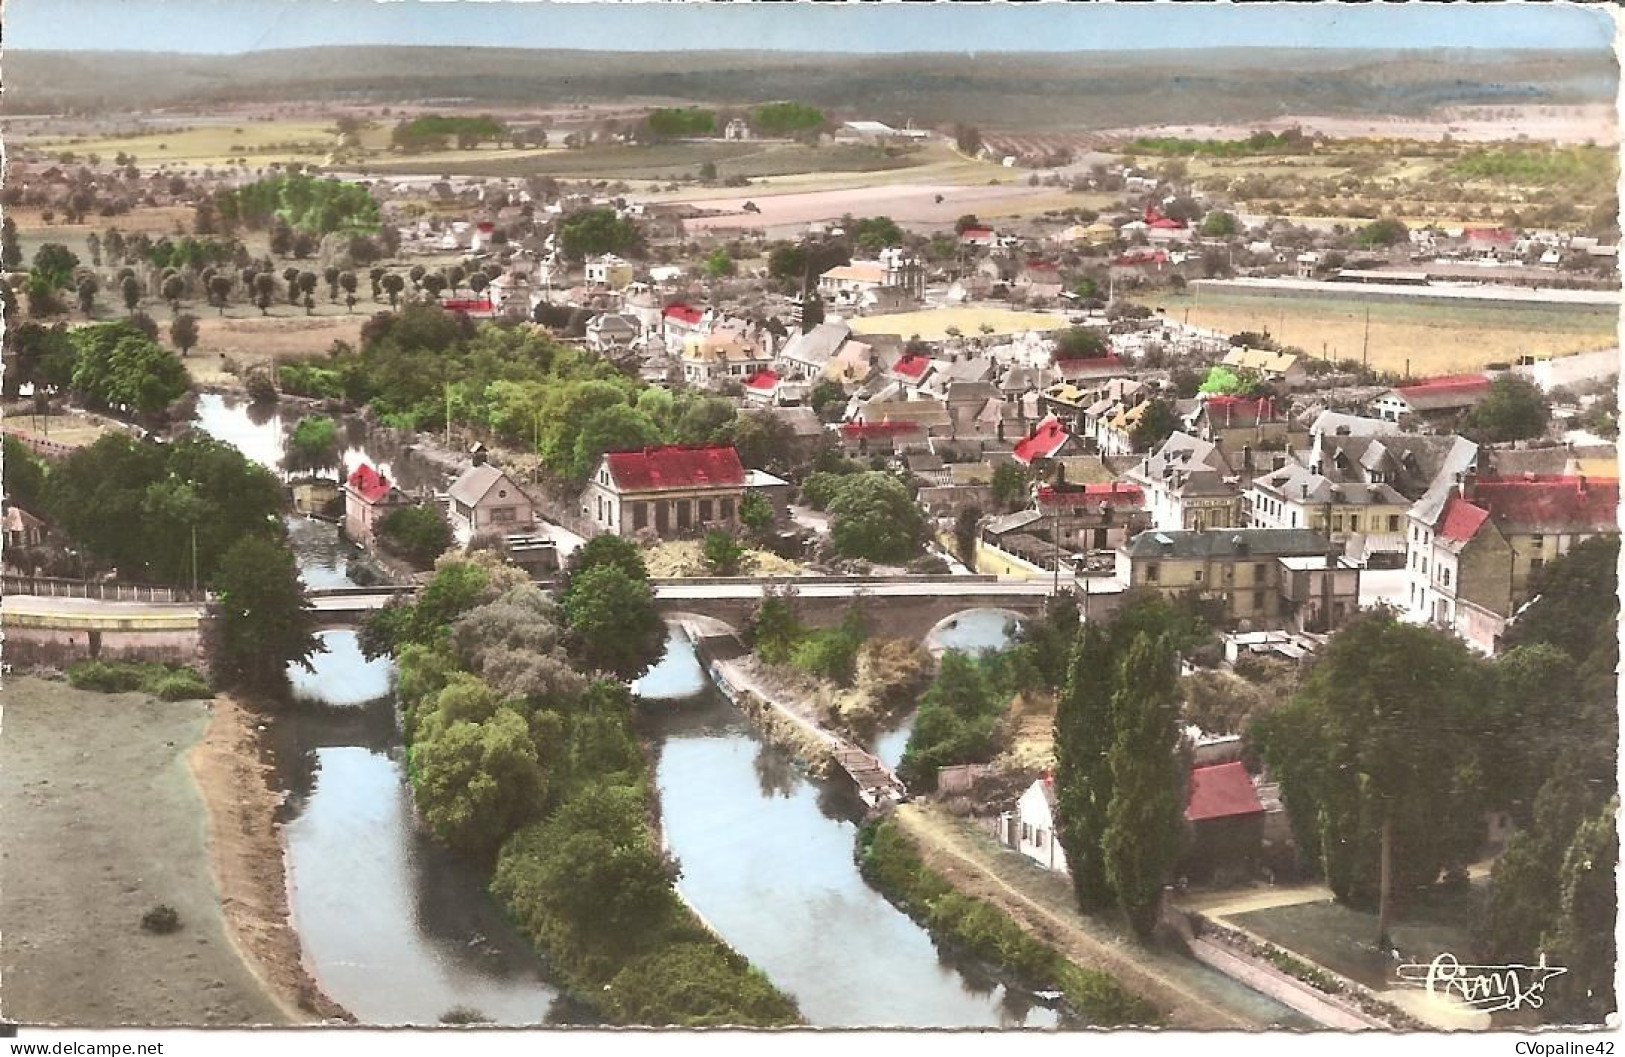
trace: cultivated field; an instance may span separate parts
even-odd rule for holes
[[[1279,342],[1336,360],[1361,358],[1368,305],[1370,313],[1369,363],[1375,368],[1404,373],[1419,377],[1478,369],[1492,363],[1511,363],[1523,354],[1563,354],[1617,346],[1617,312],[1604,306],[1490,305],[1450,306],[1336,298],[1259,296],[1205,291],[1140,299],[1148,305],[1165,310],[1170,318],[1229,334],[1245,331],[1267,332]]]
[[[53,154],[70,152],[81,158],[94,152],[109,164],[119,152],[133,155],[141,167],[223,167],[233,159],[247,157],[250,167],[260,167],[274,161],[325,164],[339,141],[331,123],[307,120],[243,120],[233,123],[202,122],[180,127],[139,126],[133,130],[57,138],[23,139],[21,144]],[[387,130],[374,130],[376,146],[387,145]]]
[[[411,156],[380,155],[364,163],[366,172],[384,175],[427,175],[454,174],[472,177],[505,178],[536,176],[653,181],[696,178],[699,167],[708,162],[716,166],[718,177],[743,176],[749,178],[823,172],[864,172],[909,168],[932,159],[923,153],[889,153],[877,148],[852,145],[813,147],[788,143],[762,144],[718,141],[689,141],[641,146],[596,146],[578,149],[555,147],[543,149],[486,148]]]
[[[1067,326],[1066,316],[1055,313],[1021,312],[996,307],[958,307],[885,315],[855,317],[848,322],[856,334],[888,334],[911,338],[917,336],[926,341],[940,341],[948,336],[948,328],[954,327],[963,335],[973,337],[981,334],[982,325],[992,326],[992,334],[1001,336],[1033,331],[1049,331]]]

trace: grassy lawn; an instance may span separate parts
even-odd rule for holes
[[[1408,363],[1412,376],[1423,377],[1479,369],[1490,363],[1513,362],[1520,354],[1563,354],[1608,348],[1617,344],[1616,317],[1606,306],[1484,305],[1440,305],[1205,291],[1141,299],[1147,304],[1165,309],[1170,318],[1230,334],[1246,331],[1267,332],[1279,342],[1334,359],[1360,358],[1365,331],[1367,306],[1370,311],[1370,362],[1373,367],[1403,373]]]
[[[945,339],[948,327],[955,327],[964,335],[977,336],[983,324],[993,326],[995,334],[1006,335],[1033,330],[1051,330],[1066,327],[1067,321],[1063,315],[1053,313],[1023,312],[993,307],[962,307],[927,310],[895,314],[857,317],[848,321],[856,334],[893,334],[908,338],[918,335],[922,340],[939,341]]]
[[[1375,945],[1376,912],[1351,909],[1330,900],[1261,910],[1229,916],[1231,922],[1310,961],[1379,991],[1395,986],[1394,957]],[[1426,963],[1439,954],[1448,952],[1464,962],[1471,961],[1473,925],[1481,915],[1487,892],[1487,884],[1481,880],[1462,890],[1432,889],[1400,904],[1390,935],[1406,962]]]

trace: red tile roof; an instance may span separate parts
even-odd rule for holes
[[[348,476],[347,483],[367,504],[375,504],[388,495],[392,487],[389,481],[368,464],[362,463]]]
[[[735,448],[730,445],[673,446],[612,453],[606,455],[610,472],[617,487],[623,492],[715,486],[742,485],[745,479],[745,471]]]
[[[763,390],[772,390],[780,383],[780,375],[770,370],[761,370],[751,376],[743,383],[745,388]]]
[[[1489,378],[1481,373],[1437,377],[1398,387],[1397,391],[1402,394],[1417,392],[1432,392],[1448,390],[1460,390],[1464,391],[1488,388],[1491,383]]]
[[[1478,478],[1472,490],[1474,504],[1485,509],[1499,528],[1513,533],[1536,532],[1610,532],[1616,530],[1620,483],[1614,478],[1586,478],[1575,476],[1529,475],[1522,478]]]
[[[1041,507],[1095,507],[1101,504],[1108,504],[1115,507],[1143,507],[1145,498],[1139,485],[1112,482],[1108,483],[1090,483],[1082,486],[1040,487],[1038,494],[1038,502]]]
[[[1251,779],[1241,762],[1228,763],[1194,768],[1191,773],[1186,813],[1186,819],[1193,822],[1255,814],[1261,814],[1264,809]]]
[[[1278,407],[1273,397],[1249,397],[1230,395],[1209,396],[1204,402],[1203,409],[1208,420],[1217,426],[1226,427],[1278,421]]]
[[[1515,237],[1514,233],[1508,229],[1496,227],[1480,227],[1464,229],[1464,236],[1471,240],[1499,243],[1510,243],[1514,241]]]
[[[893,364],[892,371],[903,376],[915,379],[922,377],[930,364],[930,358],[920,354],[910,354],[902,357]]]
[[[979,239],[991,238],[994,234],[994,230],[986,227],[971,227],[965,229],[960,236],[962,240]]]
[[[1052,457],[1066,442],[1070,436],[1056,415],[1050,414],[1039,423],[1029,435],[1015,445],[1013,455],[1021,463],[1029,465],[1036,459]]]
[[[674,319],[691,326],[700,324],[704,314],[698,309],[684,304],[673,304],[665,308],[662,314],[664,318]]]
[[[1152,251],[1145,251],[1125,253],[1114,259],[1114,264],[1128,266],[1150,263],[1167,263],[1169,259],[1167,251],[1159,249]]]
[[[1443,509],[1436,530],[1440,538],[1460,542],[1469,541],[1489,517],[1488,511],[1456,495],[1452,495]]]
[[[488,299],[443,299],[440,306],[447,311],[464,312],[491,312],[494,308],[492,302]]]
[[[1185,224],[1165,217],[1163,217],[1149,222],[1149,227],[1162,230],[1181,230],[1185,228]]]

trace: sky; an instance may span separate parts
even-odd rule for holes
[[[265,49],[348,44],[398,44],[624,50],[746,49],[865,52],[1002,52],[1234,46],[1608,48],[1614,29],[1605,11],[1557,4],[1136,4],[933,4],[685,3],[675,0],[638,3],[548,2],[544,0],[5,0],[5,47],[19,49],[130,50],[226,54]]]

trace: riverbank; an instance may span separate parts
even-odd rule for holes
[[[1108,973],[1128,991],[1165,1013],[1167,1027],[1185,1030],[1254,1030],[1273,1027],[1314,1027],[1313,1022],[1176,952],[1138,944],[1077,912],[1067,877],[1048,871],[968,830],[966,824],[923,804],[901,805],[890,817],[918,849],[924,864],[964,895],[991,904],[1077,967]]]
[[[226,925],[226,897],[210,872],[207,809],[186,759],[211,722],[210,707],[203,701],[164,702],[140,693],[104,694],[78,690],[64,683],[19,675],[8,680],[3,695],[4,767],[0,767],[0,862],[3,1010],[6,1020],[80,1027],[283,1025],[296,1020],[242,959]],[[142,929],[143,915],[162,904],[178,914],[179,930],[164,935]]]
[[[304,966],[300,941],[290,919],[285,850],[275,813],[282,799],[269,782],[269,767],[262,761],[257,714],[229,696],[216,697],[209,725],[187,758],[207,810],[209,859],[215,882],[221,894],[223,914],[233,946],[292,1021],[351,1021],[355,1019],[321,990]]]

